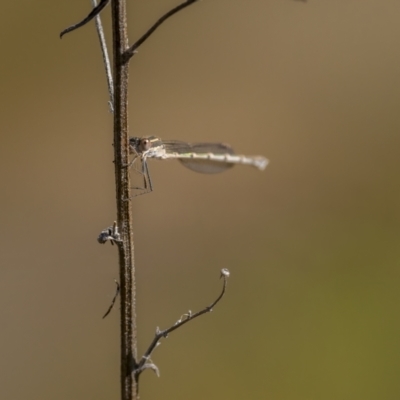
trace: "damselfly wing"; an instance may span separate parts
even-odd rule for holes
[[[213,174],[222,172],[234,166],[234,163],[217,161],[213,159],[216,155],[233,155],[234,151],[229,145],[220,143],[197,143],[193,144],[177,141],[163,141],[167,153],[172,154],[176,154],[176,158],[186,167],[196,172]],[[204,155],[206,159],[199,158],[200,155]]]

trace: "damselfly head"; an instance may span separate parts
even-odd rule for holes
[[[149,138],[142,138],[138,140],[140,141],[139,142],[138,147],[140,152],[144,152],[150,149],[152,144],[151,145],[151,140],[150,142]]]
[[[130,152],[133,153],[142,153],[150,149],[151,147],[151,143],[149,139],[149,138],[130,137],[129,141],[130,147]]]
[[[151,149],[155,144],[156,143],[160,142],[160,139],[154,136],[149,136],[151,137],[141,137],[143,138],[135,137],[130,137],[129,141],[130,143],[130,152],[133,153],[143,153]]]

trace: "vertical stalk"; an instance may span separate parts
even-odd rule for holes
[[[136,376],[132,372],[136,365],[137,355],[136,320],[135,287],[135,275],[133,250],[132,212],[130,200],[130,184],[128,164],[129,160],[128,109],[128,60],[124,59],[123,55],[128,46],[126,6],[126,0],[111,0],[112,13],[114,68],[114,144],[117,214],[117,220],[122,242],[119,246],[119,257],[121,316],[120,326],[121,332],[121,400],[127,400],[138,399],[138,392]]]

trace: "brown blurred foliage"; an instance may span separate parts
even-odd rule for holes
[[[130,128],[133,135],[158,135],[167,139],[228,142],[241,154],[263,154],[272,161],[265,172],[239,166],[221,175],[205,176],[191,172],[175,162],[149,162],[156,191],[134,199],[136,259],[138,271],[139,346],[143,352],[158,325],[164,329],[188,309],[196,310],[213,300],[220,290],[219,270],[224,267],[232,271],[227,295],[214,311],[171,335],[152,357],[161,370],[160,379],[147,372],[141,382],[142,398],[187,399],[368,400],[400,398],[399,331],[400,187],[398,183],[399,167],[400,33],[398,0],[333,1],[203,0],[171,19],[142,47],[131,63],[130,92]],[[0,336],[0,395],[2,399],[118,399],[118,310],[104,320],[100,319],[112,298],[117,270],[115,247],[97,245],[96,236],[115,219],[112,153],[112,118],[108,111],[106,82],[93,23],[59,40],[58,33],[90,11],[90,1],[23,1],[2,3],[0,30],[2,56],[0,80],[1,174],[0,215],[0,313],[2,324]],[[132,41],[176,1],[129,2],[130,37]],[[109,8],[102,13],[109,34]]]

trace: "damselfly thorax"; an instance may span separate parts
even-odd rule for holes
[[[130,151],[133,156],[132,164],[139,158],[143,166],[141,172],[144,177],[144,189],[153,190],[150,176],[148,171],[147,158],[153,158],[161,160],[173,159],[177,159],[186,167],[196,172],[212,174],[222,172],[237,164],[249,165],[262,170],[267,166],[268,160],[262,156],[252,156],[236,155],[233,150],[229,145],[221,143],[194,143],[192,144],[180,141],[170,140],[164,141],[155,136],[151,136],[142,138],[134,137],[130,137]]]

